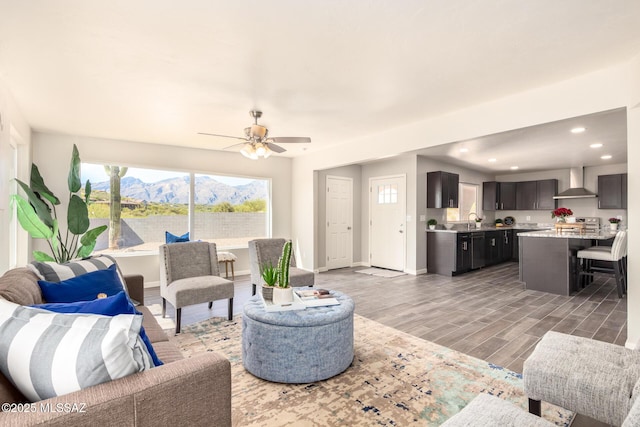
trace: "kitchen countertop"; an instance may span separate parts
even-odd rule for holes
[[[523,225],[507,226],[498,227],[492,226],[484,226],[481,228],[475,228],[475,225],[469,230],[464,226],[461,228],[456,229],[456,228],[450,230],[446,229],[438,229],[432,230],[428,229],[425,231],[430,232],[457,233],[465,233],[484,232],[489,231],[512,230],[548,230],[551,228],[548,226],[528,225],[524,224]]]
[[[578,232],[572,232],[564,231],[560,233],[553,230],[538,230],[534,231],[524,232],[516,234],[520,237],[548,238],[565,239],[601,240],[605,240],[614,238],[617,232],[612,232],[608,230],[601,230],[597,232],[589,232],[582,234]]]

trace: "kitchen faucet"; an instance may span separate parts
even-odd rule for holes
[[[478,218],[477,214],[474,212],[470,212],[468,215],[467,222],[468,230],[469,232],[471,228],[470,225],[470,219],[471,215],[475,215],[476,219]]]

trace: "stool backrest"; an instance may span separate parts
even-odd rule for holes
[[[611,252],[613,259],[618,260],[626,256],[627,248],[627,241],[626,237],[627,231],[618,231],[614,239],[612,246]]]

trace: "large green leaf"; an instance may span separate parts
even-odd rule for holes
[[[15,204],[18,220],[23,229],[27,231],[31,237],[36,238],[51,239],[53,236],[52,228],[50,228],[39,218],[34,209],[25,199],[18,195],[11,195],[11,201]]]
[[[77,256],[79,258],[85,258],[91,255],[95,246],[96,242],[94,241],[93,240],[92,244],[88,245],[87,246],[83,245],[78,249]]]
[[[89,230],[81,237],[80,242],[83,246],[87,246],[91,244],[93,242],[94,244],[96,240],[99,235],[104,232],[108,228],[107,225],[102,225]]]
[[[81,187],[80,173],[80,169],[81,163],[78,150],[76,145],[74,143],[68,178],[68,188],[71,193],[75,193],[79,191]],[[80,232],[76,234],[81,234]]]
[[[89,205],[91,190],[92,192],[92,187],[90,182],[91,181],[87,180],[85,186],[85,191],[84,189],[85,195],[84,193],[85,198],[85,202],[88,206]]]
[[[41,262],[55,262],[56,260],[48,254],[40,251],[33,251],[33,255],[35,260]]]
[[[60,201],[46,185],[38,169],[37,165],[32,164],[31,170],[30,181],[30,186],[33,192],[38,194],[42,197],[46,198],[48,201],[54,205],[59,205]]]
[[[25,193],[27,196],[29,202],[42,222],[48,226],[48,227],[53,228],[53,223],[54,219],[51,215],[51,211],[49,207],[37,194],[32,191],[30,187],[23,182],[16,178],[16,181]]]
[[[90,224],[89,221],[87,205],[80,197],[74,194],[71,197],[69,201],[67,216],[67,223],[69,232],[78,235],[85,233],[88,229]]]

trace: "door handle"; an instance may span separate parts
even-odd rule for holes
[[[501,203],[501,209],[504,209],[504,203]]]
[[[399,233],[403,233],[403,230],[399,230]]]
[[[348,228],[347,226],[347,230],[351,230],[353,228],[349,226]]]

